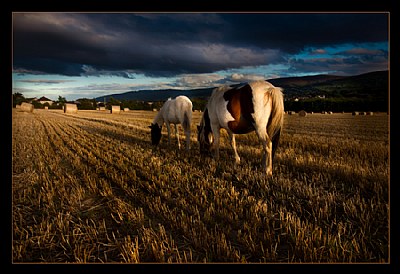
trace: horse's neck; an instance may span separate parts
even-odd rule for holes
[[[163,115],[163,109],[162,107],[156,116],[153,121],[153,124],[157,123],[160,126],[162,126],[164,122]]]

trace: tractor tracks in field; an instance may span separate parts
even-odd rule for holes
[[[52,123],[46,125],[51,129],[52,134],[49,129],[47,134],[54,136],[61,141],[53,141],[53,149],[57,151],[63,150],[62,156],[73,160],[64,160],[67,166],[66,172],[73,172],[81,181],[82,186],[89,185],[88,178],[92,181],[103,181],[104,183],[96,185],[99,187],[109,184],[113,194],[106,199],[112,200],[115,199],[123,200],[125,204],[142,208],[147,212],[146,218],[153,219],[153,223],[159,223],[162,217],[148,207],[149,197],[156,197],[161,198],[158,192],[156,185],[154,185],[152,174],[146,173],[140,165],[140,163],[135,162],[135,155],[144,153],[144,151],[137,151],[131,147],[138,144],[124,142],[129,136],[120,135],[116,138],[115,128],[114,124],[99,129],[91,124],[83,123],[79,119],[79,122]],[[117,140],[119,141],[117,145],[113,144]],[[91,123],[98,121],[88,121]],[[119,147],[114,149],[114,146]]]

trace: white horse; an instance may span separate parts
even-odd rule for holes
[[[159,145],[162,134],[161,133],[163,124],[165,123],[167,128],[168,134],[168,144],[171,145],[170,131],[170,124],[174,124],[175,130],[175,135],[177,139],[178,145],[179,150],[180,148],[179,135],[177,125],[180,124],[182,125],[186,138],[186,150],[190,150],[190,136],[191,132],[192,110],[192,102],[188,97],[184,96],[179,96],[174,99],[169,99],[165,102],[160,110],[154,119],[150,127],[151,129],[151,139],[153,145]]]
[[[255,131],[262,145],[263,153],[263,158],[262,162],[264,170],[268,176],[272,176],[272,161],[279,142],[284,116],[284,105],[282,89],[274,86],[265,80],[251,82],[242,86],[234,88],[227,86],[214,89],[203,113],[202,119],[198,127],[198,138],[201,153],[210,152],[213,148],[215,157],[218,161],[219,155],[219,149],[220,129],[223,128],[228,132],[234,152],[236,165],[240,163],[240,159],[236,147],[235,134],[245,134]]]

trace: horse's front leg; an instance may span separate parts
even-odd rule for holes
[[[236,142],[235,139],[235,135],[231,132],[229,132],[229,136],[232,148],[233,148],[235,159],[235,163],[236,165],[240,164],[240,158],[237,152]]]
[[[211,129],[212,127],[212,131],[214,138],[213,142],[212,144],[214,152],[214,158],[217,160],[219,160],[219,154],[220,136],[220,128],[217,126],[213,126],[212,124]]]
[[[180,143],[179,139],[178,128],[177,124],[174,124],[175,130],[175,136],[177,140],[178,145],[178,149],[180,149]]]

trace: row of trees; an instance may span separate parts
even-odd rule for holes
[[[386,112],[388,109],[388,101],[384,99],[378,100],[375,98],[344,98],[339,97],[335,98],[313,98],[296,101],[292,100],[285,101],[285,110],[297,111],[304,110],[308,112],[332,111],[336,112],[369,111],[379,111]],[[163,101],[151,102],[128,100],[117,100],[111,96],[106,103],[99,103],[94,99],[81,98],[75,101],[79,110],[95,110],[100,106],[110,110],[112,105],[117,105],[121,106],[121,109],[128,108],[131,110],[147,110],[160,109],[164,103]],[[68,102],[65,97],[59,96],[57,100],[51,105],[47,103],[42,104],[39,102],[26,98],[20,93],[15,93],[13,96],[13,107],[24,102],[31,102],[35,108],[40,109],[46,106],[50,109],[63,109],[64,104]],[[207,100],[205,99],[194,98],[192,101],[194,110],[204,110]]]
[[[107,102],[106,104],[106,108],[111,109],[111,105],[120,105],[122,109],[123,108],[128,108],[132,110],[150,110],[155,109],[159,110],[162,106],[164,103],[164,101],[147,102],[143,101],[129,100],[120,100],[122,101],[117,100],[112,97],[110,97]],[[205,108],[207,101],[206,99],[192,98],[194,99],[191,99],[193,106],[193,110],[202,110]]]
[[[12,103],[14,108],[18,105],[19,105],[24,102],[30,103],[35,107],[33,108],[42,109],[47,106],[49,108],[58,109],[62,109],[62,108],[67,101],[65,97],[59,96],[57,100],[52,103],[54,104],[50,104],[47,102],[43,104],[31,98],[25,98],[23,94],[18,92],[17,93],[13,93],[13,98]]]
[[[313,98],[296,101],[292,100],[288,101],[285,101],[285,110],[297,111],[304,110],[308,112],[316,112],[327,111],[340,112],[365,111],[388,112],[388,100],[383,99],[369,98],[368,97],[362,98],[343,98],[337,97],[335,98]]]
[[[47,103],[47,102],[43,104],[39,102],[25,97],[20,93],[13,93],[13,107],[19,105],[23,102],[27,102],[33,104],[35,109],[42,109],[46,107],[46,106],[50,109],[62,109],[65,103],[76,103],[79,110],[95,110],[99,107],[105,107],[110,110],[112,105],[117,105],[121,106],[121,109],[128,108],[131,110],[151,110],[155,109],[159,110],[165,102],[162,101],[150,102],[130,100],[118,100],[112,97],[111,97],[105,102],[98,103],[95,99],[80,98],[73,102],[67,101],[65,97],[59,96],[57,100],[52,104]],[[199,110],[203,110],[206,104],[206,99],[192,99],[193,109]]]

